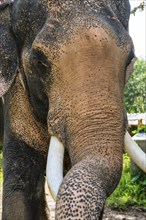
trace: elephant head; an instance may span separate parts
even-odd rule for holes
[[[43,124],[47,127],[50,140],[50,145],[47,170],[53,174],[48,173],[49,185],[54,196],[58,193],[57,197],[56,214],[56,219],[95,219],[100,218],[106,198],[111,194],[116,187],[120,179],[122,168],[122,156],[124,149],[124,138],[127,124],[123,101],[123,94],[125,82],[129,75],[129,71],[133,65],[134,56],[133,49],[133,44],[128,32],[128,23],[130,11],[128,0],[121,0],[117,1],[111,0],[86,1],[72,0],[51,1],[45,0],[38,1],[32,0],[15,0],[11,9],[7,7],[1,11],[2,23],[3,43],[0,51],[2,59],[2,70],[0,73],[1,84],[0,93],[2,95],[8,90],[10,86],[15,87],[18,81],[21,85],[29,102],[35,116]],[[64,157],[65,178],[63,180],[63,173],[60,169],[57,164],[63,164]]]

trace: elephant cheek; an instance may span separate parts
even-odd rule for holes
[[[56,209],[56,219],[74,219],[78,218],[79,219],[98,219],[101,215],[104,205],[106,199],[109,194],[111,194],[117,185],[120,179],[122,167],[122,156],[120,160],[114,160],[114,165],[112,160],[110,164],[110,158],[101,158],[89,157],[74,165],[72,168],[67,174],[64,179],[59,191],[57,198]]]

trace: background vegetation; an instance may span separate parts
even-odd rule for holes
[[[125,101],[126,111],[129,113],[142,113],[146,112],[146,61],[142,60],[143,59],[139,59],[135,62],[134,71],[127,83],[125,89]]]
[[[145,0],[142,2],[136,7],[131,11],[132,12],[130,13],[135,15],[138,10],[143,11],[144,11],[144,10],[146,6],[146,0]]]
[[[107,203],[108,206],[115,209],[125,209],[129,207],[129,206],[133,206],[142,207],[140,208],[146,207],[146,175],[142,175],[144,174],[141,172],[137,175],[133,177],[131,176],[130,171],[130,160],[126,153],[124,156],[123,170],[122,177],[118,186],[112,195],[108,198]]]
[[[111,207],[112,208],[121,209],[125,209],[131,206],[146,207],[146,176],[143,172],[139,172],[137,175],[133,176],[131,175],[130,170],[130,158],[125,153],[124,157],[123,170],[122,177],[118,186],[112,195],[108,198],[107,203],[107,205]],[[125,103],[126,109],[128,113],[145,113],[146,111],[146,61],[142,60],[143,59],[139,59],[135,62],[134,71],[126,85],[125,90]],[[142,126],[133,131],[133,134],[139,132],[146,132],[146,126],[142,124]]]

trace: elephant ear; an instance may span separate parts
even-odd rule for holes
[[[11,25],[10,9],[12,1],[5,1],[5,2],[0,4],[0,97],[4,95],[11,85],[16,76],[17,72],[17,65],[18,61],[17,54],[17,49],[15,41],[13,35]]]

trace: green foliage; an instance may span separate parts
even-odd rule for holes
[[[136,176],[132,178],[130,174],[130,160],[129,158],[125,153],[124,157],[123,170],[122,177],[119,184],[117,188],[114,192],[107,200],[107,205],[111,207],[112,208],[121,209],[125,209],[129,206],[135,206],[142,207],[146,207],[146,175],[143,175],[143,173],[140,173]]]
[[[126,109],[128,113],[142,113],[146,112],[146,62],[143,60],[138,59],[135,63],[134,70],[134,71],[127,83],[125,87],[125,103]]]
[[[138,10],[143,11],[144,11],[144,9],[146,6],[146,1],[141,2],[137,7],[135,7],[131,12],[131,14],[134,14],[135,16],[135,14]]]
[[[134,135],[138,133],[146,133],[146,125],[142,125],[142,126],[137,128],[137,129],[132,131],[133,136]]]

